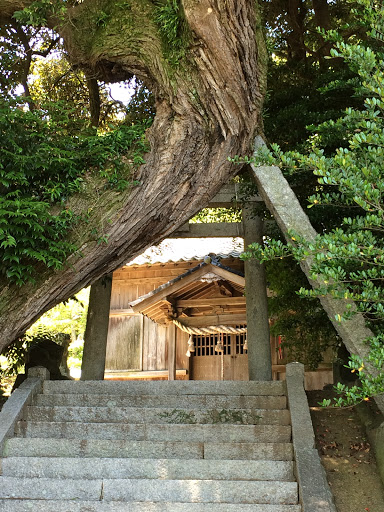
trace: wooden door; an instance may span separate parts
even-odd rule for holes
[[[191,357],[191,379],[196,380],[248,380],[248,360],[246,352],[243,350],[244,336],[240,335],[215,335],[205,336],[194,336],[195,348],[195,352]],[[215,349],[220,337],[224,348],[223,352],[216,352]]]

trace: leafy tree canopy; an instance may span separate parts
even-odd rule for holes
[[[75,213],[68,205],[68,198],[81,191],[85,179],[90,175],[101,178],[101,187],[115,187],[118,191],[132,185],[132,170],[143,162],[142,154],[148,149],[144,132],[151,124],[154,114],[152,98],[141,82],[131,81],[133,99],[128,106],[109,97],[106,85],[86,76],[84,72],[71,66],[65,54],[61,39],[53,30],[39,27],[46,7],[52,8],[51,2],[35,2],[30,9],[16,13],[12,25],[0,26],[0,42],[4,57],[1,61],[0,100],[0,157],[0,257],[2,261],[1,272],[10,281],[21,285],[30,280],[44,267],[61,268],[69,255],[78,248],[76,241],[67,237],[78,221],[86,219],[87,212]],[[103,234],[96,230],[94,236],[102,241]],[[18,96],[21,87],[25,92]]]
[[[2,61],[0,128],[6,135],[0,148],[3,166],[0,170],[3,221],[0,227],[0,256],[4,262],[2,272],[9,282],[21,285],[36,278],[46,268],[62,268],[68,256],[81,246],[83,241],[76,235],[77,225],[90,223],[89,230],[94,241],[102,246],[109,242],[105,227],[108,219],[94,223],[91,210],[74,208],[69,198],[81,194],[86,183],[94,179],[97,198],[109,187],[121,191],[136,185],[135,170],[143,161],[143,154],[148,148],[145,135],[154,115],[153,97],[141,83],[137,82],[136,93],[128,107],[108,98],[108,85],[98,77],[102,74],[112,81],[128,77],[121,64],[101,60],[97,71],[81,57],[70,59],[55,28],[61,23],[76,24],[78,19],[66,19],[70,7],[83,7],[82,31],[91,33],[98,51],[105,40],[113,38],[122,22],[131,23],[129,16],[141,8],[147,20],[140,43],[150,41],[149,47],[155,55],[157,50],[151,31],[154,27],[158,32],[165,61],[164,68],[158,66],[159,57],[153,58],[162,87],[155,85],[158,103],[164,106],[165,90],[170,90],[171,104],[177,104],[176,113],[180,111],[187,95],[177,94],[179,77],[188,83],[188,94],[192,99],[194,115],[204,118],[204,133],[208,133],[211,120],[204,111],[204,97],[200,94],[188,57],[199,48],[197,34],[187,22],[182,3],[175,0],[135,3],[125,1],[73,2],[38,0],[14,14],[12,21],[1,26],[0,41],[5,57]],[[323,31],[337,28],[344,40],[359,42],[367,38],[364,26],[345,0],[334,2],[303,0],[289,3],[274,0],[262,3],[270,57],[269,86],[265,110],[265,131],[269,140],[277,142],[285,149],[304,150],[308,133],[306,126],[331,119],[336,120],[347,104],[358,107],[362,104],[362,91],[355,88],[357,72],[344,64],[340,56],[330,54],[334,44]],[[295,300],[295,322],[288,309],[293,291],[284,284],[301,279],[292,267],[279,269],[270,267],[270,281],[279,293],[270,306],[279,314],[285,333],[308,335],[297,344],[310,365],[318,361],[323,344],[317,344],[318,352],[314,348],[315,323],[322,328],[320,338],[331,342],[330,329],[325,323],[320,309],[314,299],[311,320],[318,318],[317,322],[305,325],[306,314],[300,314],[300,302]],[[349,204],[329,215],[328,204],[309,210],[315,226],[322,230],[338,226],[350,208]],[[289,178],[302,201],[318,186],[311,171],[298,172],[299,166]],[[328,131],[325,155],[344,143],[342,130]],[[150,58],[137,42],[138,30],[133,26],[134,35],[124,43],[137,55],[143,53],[146,65]],[[79,41],[68,38],[68,42],[87,55],[90,40]],[[155,82],[143,63],[137,65],[137,71],[148,77],[148,83]],[[230,131],[225,128],[226,121],[220,118],[224,141]],[[273,279],[283,270],[287,280]],[[21,85],[25,91],[22,98],[16,97]],[[333,185],[323,183],[324,192]],[[221,132],[217,131],[214,138],[220,140]],[[89,49],[90,61],[95,55]],[[223,212],[216,212],[219,218],[223,218]],[[219,107],[222,117],[227,112]]]
[[[260,154],[257,161],[281,164],[289,173],[301,168],[315,173],[318,183],[318,191],[311,196],[309,207],[317,208],[321,206],[350,209],[351,214],[343,218],[339,225],[320,234],[312,244],[291,232],[292,244],[288,246],[278,241],[270,241],[266,247],[251,246],[247,257],[256,257],[262,260],[281,258],[291,255],[298,261],[311,256],[313,262],[311,270],[313,276],[321,276],[324,285],[315,290],[301,289],[301,296],[313,298],[326,294],[350,300],[350,305],[343,317],[348,318],[357,311],[363,313],[375,336],[366,342],[370,344],[369,362],[375,371],[368,373],[362,361],[353,354],[348,367],[360,377],[361,385],[348,388],[339,383],[338,390],[342,396],[336,400],[337,405],[354,403],[384,391],[384,338],[383,334],[384,306],[382,299],[384,270],[383,228],[384,224],[382,198],[384,187],[382,167],[384,139],[383,112],[384,105],[383,72],[384,59],[382,28],[384,24],[384,11],[382,7],[373,5],[367,0],[361,0],[363,20],[372,27],[369,34],[372,39],[366,43],[346,43],[338,36],[335,48],[331,50],[332,58],[343,58],[358,76],[357,93],[366,95],[362,109],[348,108],[343,116],[335,121],[327,121],[317,126],[313,136],[308,140],[306,152],[283,152],[278,145],[272,145],[272,152]],[[335,134],[345,142],[335,151],[327,151],[327,141]]]

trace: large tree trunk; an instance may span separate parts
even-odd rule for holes
[[[134,178],[140,183],[129,191],[119,192],[104,189],[96,179],[89,179],[81,196],[72,199],[67,206],[78,212],[89,212],[89,223],[77,226],[73,236],[80,249],[69,258],[68,265],[60,271],[43,271],[35,284],[28,284],[20,288],[0,281],[1,349],[10,343],[44,312],[103,275],[117,268],[152,244],[158,242],[171,233],[203,206],[239,169],[227,159],[238,154],[249,154],[254,136],[260,129],[260,113],[265,85],[266,58],[259,15],[254,0],[182,0],[186,22],[191,34],[185,57],[178,66],[172,68],[163,54],[163,44],[154,20],[154,3],[148,0],[117,2],[110,0],[86,0],[68,10],[66,20],[48,19],[48,24],[58,30],[63,37],[73,65],[83,67],[89,75],[111,82],[127,79],[136,74],[155,93],[157,114],[153,125],[147,134],[151,149]],[[0,21],[5,22],[16,8],[31,4],[31,0],[19,1],[0,0]],[[92,233],[95,226],[109,242],[99,244]],[[106,14],[100,24],[100,11]]]

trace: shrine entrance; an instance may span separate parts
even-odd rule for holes
[[[196,380],[248,380],[248,360],[247,351],[245,347],[246,338],[246,334],[231,334],[222,333],[205,336],[199,335],[193,335],[195,351],[191,360],[191,379]]]

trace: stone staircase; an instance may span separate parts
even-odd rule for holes
[[[238,382],[176,381],[154,382],[44,381],[42,390],[24,410],[22,419],[15,424],[15,436],[5,439],[1,464],[0,489],[0,512],[204,512],[302,512],[298,502],[298,486],[294,478],[293,449],[291,439],[290,413],[287,408],[286,387],[284,382]]]

